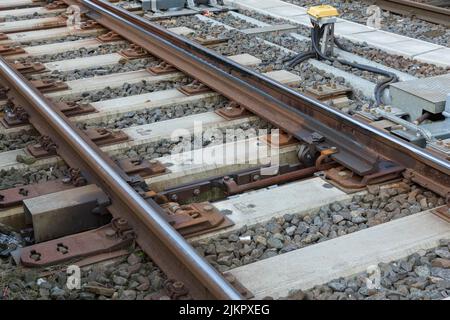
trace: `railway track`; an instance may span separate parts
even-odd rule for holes
[[[420,19],[434,23],[443,25],[449,28],[450,24],[450,2],[446,1],[425,1],[403,0],[377,0],[376,4],[382,8],[382,9],[408,16],[414,16]]]
[[[148,297],[209,299],[276,298],[341,298],[350,294],[338,288],[346,278],[363,273],[369,265],[396,263],[407,264],[406,271],[424,268],[422,260],[409,256],[416,252],[428,259],[435,285],[447,273],[449,226],[450,164],[446,155],[416,146],[375,127],[374,123],[337,110],[330,101],[343,98],[349,89],[331,84],[332,94],[325,97],[294,89],[301,79],[292,72],[261,67],[263,61],[250,54],[221,55],[227,39],[189,37],[192,31],[185,27],[167,28],[149,21],[140,10],[130,11],[103,0],[66,0],[37,8],[38,18],[21,19],[37,6],[35,2],[2,4],[0,17],[18,16],[17,20],[0,23],[1,40],[0,77],[2,87],[3,127],[0,132],[7,137],[17,135],[26,141],[6,146],[0,157],[3,185],[11,178],[12,186],[0,191],[0,221],[22,228],[32,222],[35,242],[21,249],[17,260],[28,268],[43,268],[49,265],[90,264],[123,256],[134,242],[153,261],[169,280]],[[123,279],[130,284],[137,255],[133,254],[111,285],[87,284],[91,294],[111,297]],[[65,18],[52,13],[65,11],[69,5],[79,5],[83,14],[79,31],[68,30]],[[234,129],[230,140],[222,139],[229,129]],[[22,180],[14,183],[17,169]],[[358,284],[354,296],[374,296],[359,294]],[[384,297],[399,295],[391,290]],[[123,295],[133,295],[129,291],[120,289]],[[66,223],[75,219],[84,223]],[[274,265],[285,266],[274,271]]]

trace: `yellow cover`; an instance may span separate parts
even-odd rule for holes
[[[317,19],[324,18],[335,17],[339,15],[337,9],[332,6],[328,5],[321,5],[317,6],[314,6],[309,8],[307,12],[309,15]]]

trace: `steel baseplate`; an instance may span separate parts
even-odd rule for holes
[[[325,178],[331,180],[330,182],[340,188],[348,192],[354,192],[362,190],[369,185],[387,183],[400,179],[405,168],[388,161],[381,161],[379,165],[379,170],[374,174],[369,174],[365,176],[360,176],[341,166],[336,168],[332,168],[326,171],[325,172]]]
[[[133,231],[128,225],[127,221],[123,219],[113,219],[111,223],[100,228],[93,230],[49,241],[23,248],[20,254],[20,261],[24,266],[33,267],[41,267],[58,264],[71,260],[103,253],[111,252],[123,248],[130,246],[134,241],[135,235]]]
[[[87,181],[81,174],[80,169],[71,168],[69,171],[69,176],[65,178],[57,180],[53,180],[41,183],[32,184],[24,186],[19,186],[14,188],[6,189],[0,191],[0,208],[5,208],[15,206],[21,204],[24,200],[48,194],[86,185]]]
[[[235,224],[216,209],[215,207],[208,202],[199,203],[195,203],[187,205],[181,205],[175,202],[170,202],[160,206],[167,212],[168,222],[182,235],[186,237],[191,237],[207,233],[232,226]]]

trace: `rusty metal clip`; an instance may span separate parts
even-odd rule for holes
[[[91,140],[98,146],[102,146],[119,142],[127,141],[130,138],[122,131],[113,131],[108,129],[102,128],[89,128],[82,131],[87,135],[87,137]]]
[[[45,72],[46,68],[44,64],[40,63],[30,63],[26,62],[24,63],[16,62],[11,65],[16,69],[16,70],[25,75],[27,75]]]
[[[33,86],[37,89],[43,93],[47,93],[59,91],[66,90],[68,89],[68,85],[64,82],[60,81],[48,80],[50,79],[46,79],[44,80],[32,80],[30,81]]]
[[[108,32],[108,33],[100,35],[96,38],[97,40],[103,43],[107,43],[111,42],[120,41],[124,39],[118,34],[112,31]]]
[[[147,177],[159,175],[167,172],[167,168],[159,161],[155,159],[150,160],[135,158],[130,159],[126,159],[120,160],[118,162],[119,167],[128,175],[138,175],[142,177]]]
[[[215,230],[225,228],[233,225],[235,223],[232,222],[222,214],[212,205],[208,202],[188,204],[189,205],[181,205],[175,202],[171,202],[160,205],[168,215],[168,222],[182,235],[186,237],[191,237]]]
[[[98,28],[102,27],[101,26],[99,23],[93,20],[88,20],[81,23],[80,28],[82,30],[92,30]]]
[[[74,102],[56,102],[55,101],[54,106],[66,116],[69,117],[74,116],[91,113],[96,112],[96,110],[92,105],[88,104],[81,104]]]
[[[46,5],[45,8],[48,10],[52,10],[63,9],[67,8],[67,5],[63,2],[65,1],[56,0],[58,1],[53,1],[53,2]]]
[[[29,116],[25,109],[21,106],[20,105],[16,105],[13,101],[9,100],[7,106],[4,111],[4,115],[2,119],[1,120],[2,124],[7,128],[9,128],[23,125],[28,123],[28,118]]]
[[[22,264],[28,267],[40,267],[62,263],[69,260],[105,253],[128,247],[134,242],[135,236],[134,232],[125,219],[113,219],[110,224],[97,229],[33,245],[22,249],[20,257]]]
[[[38,158],[43,158],[52,156],[57,154],[56,153],[57,145],[53,142],[49,136],[45,135],[46,136],[41,136],[39,140],[40,140],[38,144],[30,145],[28,145],[26,149],[33,157]]]
[[[252,114],[251,113],[239,104],[233,101],[229,103],[224,107],[216,110],[215,112],[227,120],[231,120],[243,118],[247,117]]]
[[[204,84],[198,81],[199,80],[195,80],[191,83],[177,88],[178,90],[188,96],[205,93],[211,91],[211,89]]]
[[[135,44],[131,44],[129,48],[120,50],[119,53],[121,55],[125,58],[128,59],[138,59],[148,57],[149,55],[148,51],[141,47]]]
[[[78,168],[70,168],[69,171],[69,176],[61,180],[66,185],[72,185],[76,187],[85,186],[87,183],[87,181],[83,176],[80,169]]]
[[[148,69],[146,70],[153,75],[162,75],[172,73],[178,71],[174,66],[164,61],[162,61],[162,62],[155,66],[146,68]]]
[[[164,288],[167,293],[168,297],[172,300],[192,300],[192,299],[189,295],[189,291],[187,287],[185,286],[183,282],[170,279],[166,280],[164,284]]]
[[[4,56],[8,56],[26,53],[26,51],[18,45],[0,45],[0,55]]]

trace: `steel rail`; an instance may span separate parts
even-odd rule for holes
[[[307,141],[311,139],[311,133],[318,132],[326,138],[325,146],[337,146],[339,152],[331,156],[359,174],[373,173],[368,167],[376,165],[380,155],[433,180],[438,181],[444,187],[433,190],[443,196],[447,196],[450,189],[450,161],[432,154],[412,144],[391,135],[300,93],[286,86],[236,63],[225,57],[188,39],[177,35],[145,19],[102,0],[78,0],[84,7],[87,16],[132,42],[144,48],[152,54],[173,65],[180,70],[206,84],[213,89],[284,130],[292,134],[300,140]]]
[[[408,16],[414,16],[420,19],[438,24],[441,24],[445,26],[450,27],[450,9],[444,8],[437,6],[425,3],[418,2],[409,0],[377,0],[376,4],[385,10]],[[450,0],[448,4],[450,7]]]
[[[137,242],[158,266],[171,278],[182,281],[190,291],[191,296],[198,299],[241,299],[240,294],[203,258],[192,247],[164,218],[165,214],[159,206],[151,200],[144,200],[130,185],[126,175],[122,174],[120,169],[93,143],[86,138],[79,130],[38,91],[20,74],[8,64],[4,58],[0,57],[0,80],[2,84],[8,86],[9,92],[28,112],[30,123],[42,134],[49,135],[56,144],[58,154],[72,167],[80,168],[89,182],[98,184],[111,199],[111,206],[107,208],[114,216],[126,219],[137,235]]]

